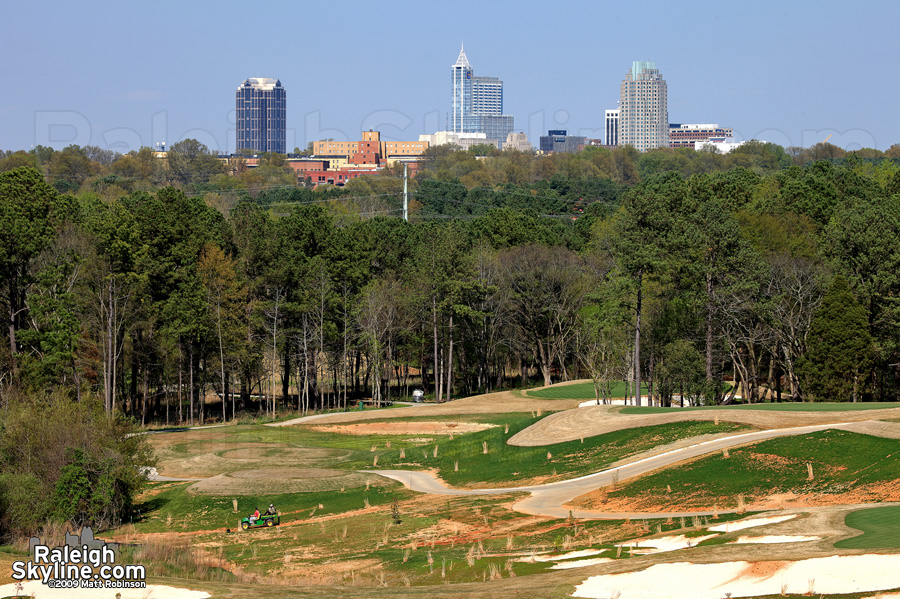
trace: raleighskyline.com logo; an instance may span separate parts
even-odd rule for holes
[[[12,565],[12,577],[15,582],[39,581],[50,588],[104,588],[109,589],[146,588],[146,570],[143,565],[127,564],[118,564],[116,552],[113,547],[100,540],[94,540],[90,531],[86,529],[80,540],[89,541],[78,546],[69,542],[79,537],[67,535],[67,545],[52,548],[33,539],[31,545],[31,560],[14,561]]]

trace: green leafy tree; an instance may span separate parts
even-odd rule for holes
[[[666,262],[679,257],[668,252],[672,242],[673,225],[687,194],[687,187],[683,179],[674,173],[651,178],[624,195],[615,234],[612,238],[614,252],[619,263],[619,268],[631,279],[634,296],[633,310],[635,315],[634,368],[635,390],[641,390],[641,344],[644,288],[645,280],[656,276],[666,268],[672,268]]]
[[[857,302],[845,277],[838,275],[833,280],[811,322],[808,340],[808,349],[799,366],[805,389],[809,398],[818,401],[858,401],[861,381],[865,379],[872,357],[872,344],[865,308]]]
[[[53,188],[46,184],[40,172],[27,166],[0,173],[0,291],[7,309],[7,331],[13,371],[17,370],[16,354],[18,353],[17,332],[23,326],[27,292],[32,280],[31,266],[36,257],[51,244],[56,237],[59,224],[64,220],[69,208]]]
[[[170,145],[166,158],[170,181],[180,183],[184,185],[195,182],[206,182],[214,175],[224,172],[224,165],[218,160],[217,156],[204,145],[195,139],[189,138]]]
[[[136,432],[132,424],[119,415],[106,414],[100,403],[90,398],[75,403],[62,392],[49,395],[15,395],[0,414],[0,504],[4,508],[0,516],[0,526],[5,536],[33,534],[49,520],[78,526],[87,525],[101,529],[119,525],[127,517],[133,499],[146,480],[141,468],[156,464],[145,438]]]

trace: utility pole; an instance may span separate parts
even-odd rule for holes
[[[408,164],[404,162],[404,176],[403,180],[404,184],[403,195],[403,216],[404,220],[408,222]]]

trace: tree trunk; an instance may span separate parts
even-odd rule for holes
[[[16,299],[17,293],[14,278],[9,281],[9,298],[8,327],[10,347],[10,358],[13,375],[15,376],[18,373],[17,364],[16,317],[17,313]]]
[[[446,400],[449,401],[452,399],[453,363],[453,347],[454,343],[453,332],[453,314],[451,310],[449,318],[449,347],[448,356],[447,379],[447,385]]]
[[[635,405],[641,406],[641,368],[640,355],[641,333],[642,299],[642,269],[638,271],[637,278],[636,318],[635,335],[634,360],[633,366],[634,370],[635,394]]]
[[[441,402],[441,378],[439,370],[438,334],[437,321],[436,295],[433,295],[432,300],[433,333],[434,349],[434,366],[435,400],[436,404]]]
[[[715,391],[714,400],[718,403],[720,399],[717,386],[714,390],[713,384],[714,382],[713,361],[714,344],[713,329],[713,314],[714,310],[713,293],[713,284],[712,273],[706,273],[706,293],[707,291],[705,350],[706,382],[707,380],[708,391]]]
[[[192,341],[189,346],[189,399],[190,421],[190,425],[194,427],[194,371],[193,348]]]
[[[539,366],[541,370],[545,386],[551,385],[552,381],[551,365],[548,360],[547,351],[539,338],[537,344]]]

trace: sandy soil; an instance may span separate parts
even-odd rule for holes
[[[201,478],[225,474],[239,470],[251,469],[263,464],[268,468],[289,468],[301,464],[314,467],[317,463],[339,459],[348,452],[342,450],[316,447],[312,448],[294,447],[279,443],[236,443],[194,444],[194,432],[186,433],[174,433],[150,437],[151,444],[156,448],[159,439],[165,444],[171,444],[171,440],[163,437],[180,437],[181,444],[189,444],[186,452],[171,451],[164,445],[158,453],[159,464],[157,468],[162,475],[179,478]]]
[[[895,572],[900,566],[900,554],[871,554],[867,555],[840,555],[796,561],[766,561],[758,562],[736,561],[711,564],[696,564],[688,562],[656,564],[644,570],[621,574],[592,576],[577,586],[574,596],[603,599],[619,594],[624,599],[720,599],[728,593],[735,598],[789,593],[816,594],[868,592],[896,588],[900,583]]]
[[[772,516],[766,517],[745,519],[713,526],[707,529],[714,532],[722,532],[726,533],[773,524],[784,522],[796,518],[798,514],[786,514],[788,515]]]
[[[538,422],[513,436],[509,441],[510,445],[537,446],[566,441],[632,428],[693,420],[724,421],[740,423],[763,429],[783,428],[819,424],[854,422],[847,430],[900,439],[900,422],[871,422],[863,425],[863,421],[876,421],[893,418],[900,418],[900,407],[893,408],[844,412],[787,412],[763,410],[710,410],[641,415],[621,413],[621,406],[600,406],[587,407],[550,414]]]
[[[612,562],[612,558],[592,558],[582,560],[566,561],[556,564],[550,567],[551,570],[561,570],[585,567],[600,564]]]
[[[744,535],[727,544],[773,544],[784,543],[807,542],[821,540],[822,537],[814,535],[772,535],[756,536]]]
[[[325,469],[307,468],[267,468],[239,471],[203,479],[190,486],[188,490],[192,492],[214,495],[248,495],[334,491],[364,486],[367,482],[374,486],[382,486],[388,483],[381,477],[360,473]]]
[[[695,546],[702,541],[719,536],[714,534],[694,537],[688,537],[685,535],[679,535],[658,537],[642,539],[634,539],[617,545],[628,548],[632,548],[632,554],[648,555],[652,554],[673,551],[690,548]]]
[[[396,422],[380,422],[339,425],[317,425],[311,427],[317,431],[330,432],[355,435],[387,434],[396,435],[448,435],[482,431],[494,427],[494,425],[470,422],[460,422],[438,421],[431,422],[421,421],[398,421]]]

